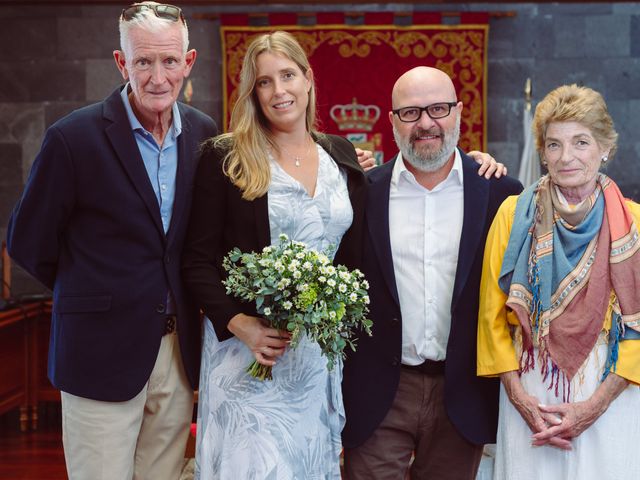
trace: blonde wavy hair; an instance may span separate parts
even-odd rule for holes
[[[611,160],[616,152],[618,135],[614,127],[614,123],[609,113],[605,102],[601,94],[590,88],[574,84],[560,86],[549,93],[536,107],[532,128],[540,160],[544,159],[544,148],[547,128],[551,122],[576,122],[588,128],[601,148],[605,150],[609,149],[608,159]]]
[[[295,63],[305,76],[310,70],[310,64],[302,47],[289,32],[277,31],[261,35],[249,45],[243,61],[238,92],[238,98],[232,111],[230,122],[230,132],[216,137],[214,147],[219,146],[230,149],[223,161],[223,170],[233,184],[242,191],[242,197],[247,200],[253,200],[267,193],[271,179],[268,153],[270,149],[277,151],[277,146],[268,121],[261,110],[255,91],[257,72],[257,57],[266,52],[282,55]],[[308,104],[306,112],[306,127],[309,132],[317,136],[316,127],[316,100],[315,83],[311,77],[311,87],[308,93]]]

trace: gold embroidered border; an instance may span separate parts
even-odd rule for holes
[[[224,26],[220,28],[223,56],[223,125],[227,131],[230,112],[237,96],[240,69],[248,46],[255,37],[267,32],[282,29],[294,34],[305,50],[313,65],[313,54],[324,45],[336,47],[339,55],[346,59],[356,56],[362,58],[369,56],[373,48],[383,45],[390,46],[399,58],[413,57],[417,59],[432,58],[432,66],[441,69],[458,81],[458,99],[465,104],[461,121],[464,134],[460,140],[460,146],[465,150],[486,150],[487,45],[488,41],[488,25],[458,25],[416,26],[404,27],[389,25],[348,26],[342,25],[318,25],[309,27],[301,26],[284,26],[252,27]],[[390,95],[391,91],[380,94]]]

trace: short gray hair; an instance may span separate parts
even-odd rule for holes
[[[145,9],[140,11],[135,17],[130,20],[126,20],[121,16],[119,20],[120,46],[121,50],[126,54],[125,47],[128,43],[130,30],[135,27],[142,28],[150,32],[156,32],[161,31],[177,22],[168,19],[158,17],[154,12],[149,9]],[[185,20],[183,19],[178,21],[182,28],[183,46],[183,54],[187,52],[189,41],[188,28]],[[159,3],[152,1],[144,1],[133,4],[134,5],[146,4],[147,5],[159,5]]]

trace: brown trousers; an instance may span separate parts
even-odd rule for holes
[[[428,376],[419,372],[402,369],[398,389],[391,408],[385,418],[367,441],[357,448],[345,449],[344,456],[346,480],[404,480],[409,472],[411,480],[471,480],[475,479],[482,455],[483,446],[470,443],[461,436],[449,420],[444,405],[444,375]],[[416,455],[411,463],[412,455]]]

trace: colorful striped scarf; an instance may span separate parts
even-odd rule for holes
[[[508,296],[507,304],[516,314],[522,327],[523,348],[520,363],[523,372],[535,367],[534,347],[538,347],[538,358],[545,381],[550,380],[550,389],[554,384],[557,396],[561,374],[563,383],[572,379],[593,348],[602,330],[607,309],[613,309],[609,354],[604,376],[616,366],[619,340],[639,337],[640,324],[640,241],[635,223],[616,184],[604,174],[598,174],[596,189],[590,197],[575,208],[565,205],[558,199],[555,186],[547,174],[518,197],[514,222],[500,273],[499,285]]]

